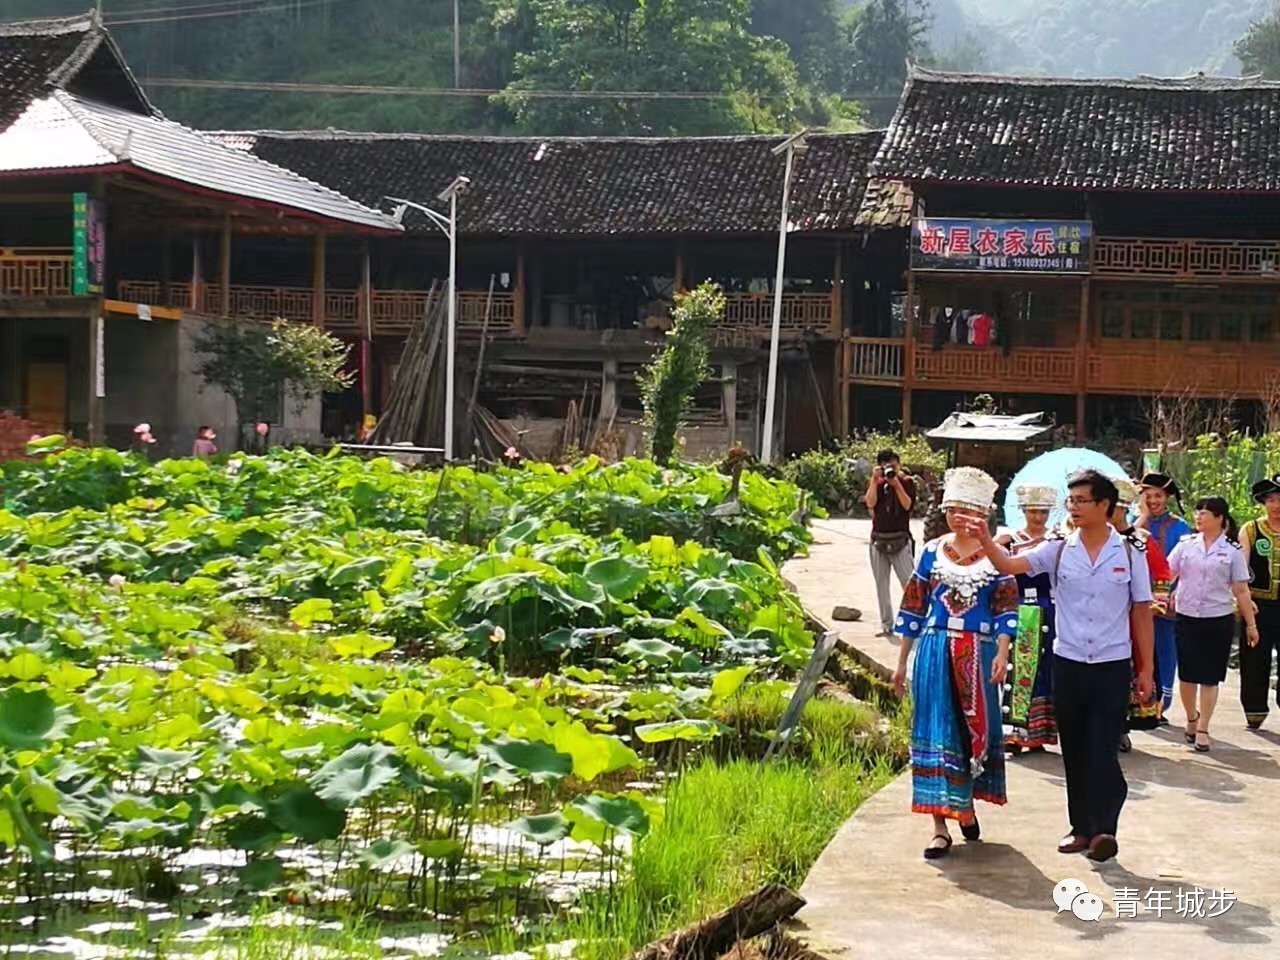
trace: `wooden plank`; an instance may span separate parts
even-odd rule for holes
[[[184,314],[181,309],[159,306],[154,306],[112,299],[108,299],[103,302],[106,313],[138,317],[145,312],[150,312],[150,319],[157,320],[179,321],[183,319]]]

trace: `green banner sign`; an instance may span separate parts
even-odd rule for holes
[[[105,233],[102,203],[84,193],[74,193],[73,198],[73,248],[72,291],[74,296],[97,296],[102,293],[105,276]]]

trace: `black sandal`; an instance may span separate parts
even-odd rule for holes
[[[981,829],[980,824],[976,819],[971,823],[961,823],[961,832],[963,837],[966,841],[975,842],[980,840],[981,836]]]
[[[1198,710],[1196,716],[1188,720],[1188,728],[1184,730],[1184,739],[1189,744],[1194,744],[1196,739],[1196,731],[1191,729],[1188,733],[1188,729],[1192,727],[1198,723],[1200,717],[1200,713]]]
[[[1132,741],[1127,733],[1120,738],[1119,745],[1119,751],[1122,753],[1129,753],[1132,749]]]
[[[1202,753],[1210,752],[1211,748],[1207,731],[1197,731],[1196,735],[1193,737],[1194,751]],[[1204,736],[1206,743],[1200,743],[1198,738]]]
[[[949,854],[952,844],[952,837],[948,834],[935,834],[932,840],[945,840],[945,845],[938,847],[933,846],[931,841],[930,845],[925,848],[923,855],[925,860],[934,860],[943,858]]]

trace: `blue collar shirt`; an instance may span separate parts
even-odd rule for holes
[[[1132,605],[1152,602],[1151,580],[1144,549],[1131,543],[1110,527],[1110,536],[1093,561],[1080,540],[1080,531],[1074,531],[1064,540],[1049,540],[1024,554],[1030,565],[1030,576],[1049,574],[1054,591],[1056,635],[1054,645],[1055,655],[1082,663],[1107,663],[1132,658],[1132,642],[1129,616]]]

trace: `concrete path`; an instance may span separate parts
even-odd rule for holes
[[[910,776],[906,772],[856,811],[816,863],[801,892],[808,903],[792,927],[795,935],[826,960],[867,957],[997,958],[1002,957],[1149,957],[1167,960],[1277,956],[1280,940],[1280,712],[1274,711],[1263,733],[1247,732],[1238,698],[1238,674],[1230,673],[1212,724],[1213,752],[1198,755],[1182,740],[1182,708],[1174,703],[1172,727],[1134,735],[1134,751],[1123,758],[1130,792],[1121,823],[1119,857],[1099,866],[1081,856],[1062,856],[1054,848],[1066,828],[1062,763],[1056,751],[1010,759],[1007,807],[978,804],[984,841],[966,845],[955,828],[953,854],[942,861],[926,862],[920,854],[931,834],[931,819],[910,813]],[[878,623],[867,559],[869,524],[863,520],[817,521],[811,556],[791,562],[784,571],[812,612],[827,621],[834,603],[862,608],[866,622],[837,625],[843,638],[887,671],[897,664],[896,644],[874,638]],[[1087,923],[1053,905],[1054,887],[1067,877],[1077,879],[1102,900],[1103,917]]]

